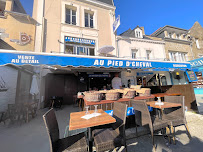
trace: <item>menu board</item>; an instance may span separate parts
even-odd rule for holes
[[[186,72],[189,82],[192,82],[197,81],[197,77],[196,74],[192,71],[186,71]]]

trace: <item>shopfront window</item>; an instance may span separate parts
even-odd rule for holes
[[[65,54],[74,54],[74,47],[72,46],[66,45],[65,48]]]
[[[95,28],[94,27],[94,19],[93,18],[94,14],[95,13],[91,12],[87,11],[89,12],[85,12],[85,27]]]
[[[76,25],[76,8],[72,7],[70,8],[66,8],[66,23],[69,24]]]
[[[65,39],[65,46],[64,53],[67,54],[83,55],[87,55],[94,56],[95,54],[95,40],[91,40],[82,38],[78,38],[66,36]]]

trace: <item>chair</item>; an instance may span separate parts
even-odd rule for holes
[[[8,108],[7,113],[9,118],[12,124],[13,123],[15,122],[13,121],[19,121],[21,118],[22,115],[23,117],[22,106],[21,104],[8,104]]]
[[[97,129],[93,130],[92,134],[94,139],[94,142],[96,149],[97,152],[101,152],[109,150],[112,150],[117,147],[124,146],[127,152],[127,148],[125,134],[125,125],[126,119],[127,105],[122,103],[114,102],[113,112],[113,116],[116,120],[116,122],[115,123],[110,125],[110,127]]]
[[[152,138],[153,150],[155,150],[154,137],[154,132],[160,130],[164,131],[163,130],[164,128],[168,128],[168,120],[166,120],[160,119],[156,117],[151,117],[150,115],[150,111],[149,113],[148,107],[146,103],[146,100],[131,100],[131,103],[134,109],[139,112],[141,113],[141,118],[140,125],[143,126],[148,125],[151,133]],[[137,132],[137,129],[136,130]]]
[[[27,123],[28,123],[30,119],[30,115],[32,118],[36,117],[37,113],[38,106],[39,102],[39,100],[37,100],[33,102],[28,102],[24,103],[23,111],[24,113],[24,118]]]
[[[175,145],[175,127],[183,125],[185,126],[187,133],[189,138],[191,138],[191,135],[188,128],[187,122],[185,116],[185,106],[184,102],[185,98],[184,96],[165,96],[164,99],[165,102],[175,103],[179,103],[183,106],[176,108],[169,108],[164,110],[164,113],[163,118],[170,120],[169,124],[173,134],[173,141]]]
[[[87,152],[87,148],[88,148],[86,140],[85,135],[82,133],[72,136],[65,138],[59,139],[59,131],[58,124],[55,113],[52,107],[50,110],[43,115],[44,122],[46,127],[49,138],[50,146],[50,151],[53,152],[70,152],[68,151],[75,152]]]

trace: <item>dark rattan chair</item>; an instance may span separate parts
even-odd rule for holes
[[[113,149],[118,147],[125,146],[126,152],[127,150],[127,148],[125,134],[125,125],[126,119],[127,105],[122,103],[115,102],[114,104],[113,111],[113,116],[116,120],[116,123],[109,125],[111,126],[110,128],[98,129],[93,130],[92,134],[94,139],[94,142],[96,149],[97,152],[101,152],[109,150],[113,150]]]
[[[167,125],[170,125],[171,130],[173,134],[173,141],[175,145],[175,127],[183,125],[185,126],[187,133],[189,138],[192,138],[191,137],[188,127],[187,122],[185,116],[185,106],[184,101],[185,97],[183,96],[165,96],[164,99],[165,102],[175,103],[179,103],[183,106],[175,108],[169,108],[164,110],[164,113],[163,118],[166,119],[170,120],[169,124]]]
[[[65,138],[59,139],[59,131],[58,124],[53,108],[51,109],[43,115],[44,123],[45,123],[49,138],[50,144],[50,151],[53,152],[87,152],[87,148],[88,148],[86,139],[84,134],[82,133],[72,136]]]
[[[151,117],[150,115],[150,111],[149,113],[148,107],[145,100],[131,100],[131,103],[134,109],[139,112],[141,113],[141,120],[139,125],[143,126],[148,125],[151,133],[152,138],[153,150],[155,150],[154,137],[154,132],[160,130],[164,131],[163,130],[164,128],[168,128],[168,121],[166,120],[160,119],[157,117]],[[135,117],[136,119],[136,116]]]

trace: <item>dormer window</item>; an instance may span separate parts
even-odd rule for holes
[[[138,29],[135,29],[135,37],[138,38],[143,38],[142,31],[140,28],[136,28]]]
[[[172,38],[172,33],[169,33],[168,36],[170,38]]]

